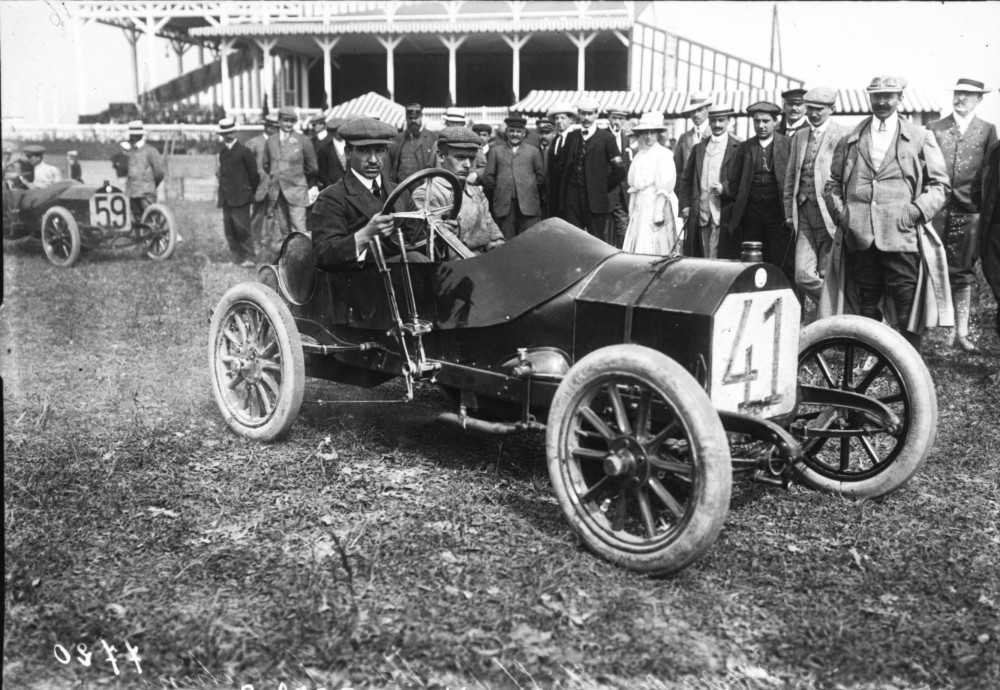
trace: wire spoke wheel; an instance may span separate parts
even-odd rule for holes
[[[304,388],[304,363],[300,338],[290,313],[274,291],[260,284],[244,283],[229,290],[220,302],[213,315],[210,340],[210,365],[215,398],[230,427],[242,435],[260,440],[274,440],[287,432],[298,415]]]
[[[864,410],[811,404],[799,405],[795,427],[806,428],[801,437],[805,454],[802,463],[795,466],[796,473],[804,483],[816,489],[854,496],[878,497],[897,489],[910,478],[929,453],[936,433],[937,415],[936,397],[930,375],[920,357],[898,333],[872,320],[854,316],[837,316],[810,324],[803,330],[799,358],[799,383],[857,393],[879,401],[895,414],[901,422],[900,429],[890,429]]]
[[[170,258],[176,247],[177,240],[176,225],[171,211],[166,207],[160,204],[152,204],[144,211],[141,222],[138,227],[145,254],[149,258],[155,261],[162,261]]]
[[[71,267],[79,257],[81,249],[81,237],[79,228],[76,221],[69,211],[61,207],[53,207],[44,214],[41,226],[41,239],[44,252],[51,263],[59,267]]]
[[[567,375],[556,394],[550,413],[547,442],[549,469],[555,491],[571,525],[589,548],[608,560],[647,574],[662,575],[677,572],[693,562],[715,541],[727,514],[731,487],[731,471],[725,433],[707,396],[687,371],[661,353],[639,346],[629,345],[597,351],[580,361]]]

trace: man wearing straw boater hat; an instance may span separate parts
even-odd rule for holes
[[[986,90],[983,82],[968,78],[960,78],[953,88],[953,114],[930,123],[927,127],[935,136],[944,158],[952,189],[945,206],[934,218],[934,228],[945,244],[956,321],[954,347],[968,353],[977,349],[969,338],[969,319],[972,288],[976,281],[974,269],[979,257],[979,242],[978,233],[980,201],[977,186],[987,151],[997,140],[997,131],[994,124],[984,121],[974,115],[974,111],[981,101]]]
[[[711,135],[708,120],[709,107],[713,104],[707,95],[695,93],[691,95],[682,112],[687,117],[692,120],[692,128],[681,135],[678,139],[673,151],[677,183],[675,193],[680,196],[680,184],[689,158],[696,144]]]
[[[219,153],[218,180],[218,207],[222,209],[224,232],[234,263],[249,268],[255,265],[256,252],[253,243],[251,224],[251,208],[260,179],[256,157],[249,149],[237,140],[235,122],[231,117],[219,120],[218,133],[224,143]]]
[[[148,206],[156,202],[156,189],[164,178],[165,173],[160,153],[146,141],[146,134],[143,121],[137,120],[128,123],[129,144],[126,187],[126,193],[130,200],[132,214],[135,219],[140,219]]]
[[[952,326],[953,315],[946,268],[940,241],[928,223],[945,204],[950,187],[944,160],[934,134],[899,117],[898,110],[903,101],[907,80],[897,76],[874,77],[867,89],[873,113],[838,142],[831,164],[831,177],[825,188],[825,201],[838,228],[817,314],[819,318],[849,310],[879,321],[885,316],[919,352],[924,328],[931,326]]]

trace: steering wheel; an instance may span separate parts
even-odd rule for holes
[[[457,218],[461,207],[463,192],[462,183],[454,173],[438,168],[432,168],[416,172],[399,184],[388,197],[380,213],[384,215],[389,214],[398,219],[413,219],[417,221],[415,227],[410,228],[409,238],[404,234],[403,247],[399,246],[399,233],[393,235],[388,239],[400,252],[414,251],[427,247],[426,251],[431,259],[432,250],[428,243],[433,225],[445,220],[453,220]],[[432,207],[430,193],[425,197],[423,207],[413,211],[393,212],[394,206],[404,193],[417,188],[425,179],[430,186],[430,179],[440,177],[451,187],[453,203],[449,205]]]

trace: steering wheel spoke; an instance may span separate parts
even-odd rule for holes
[[[395,219],[416,222],[415,228],[409,222],[403,232],[389,237],[388,241],[402,253],[418,250],[425,251],[430,259],[435,253],[431,245],[431,240],[433,236],[432,225],[442,221],[456,219],[461,208],[463,187],[459,178],[451,172],[436,167],[415,173],[399,184],[388,197],[381,211],[381,215],[391,215]],[[394,211],[395,204],[407,193],[412,193],[425,183],[428,193],[423,202],[423,207],[412,210]],[[451,199],[454,203],[432,206],[431,191],[435,191],[432,178],[441,178],[451,189]]]

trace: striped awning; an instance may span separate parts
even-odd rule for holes
[[[347,118],[361,116],[373,116],[388,124],[400,129],[405,125],[405,108],[401,105],[390,100],[374,92],[370,92],[335,106],[328,111],[328,117]]]
[[[584,97],[593,98],[601,104],[602,109],[612,106],[619,106],[629,110],[632,115],[637,116],[645,112],[663,112],[667,118],[678,118],[684,116],[690,93],[679,91],[573,91],[533,90],[524,98],[509,109],[513,112],[520,112],[530,115],[542,115],[557,102],[566,101],[574,104]],[[709,96],[716,103],[727,103],[733,107],[737,115],[746,115],[746,107],[759,101],[768,101],[781,105],[781,89],[756,89],[698,92]],[[837,113],[844,115],[864,115],[871,113],[867,92],[863,89],[838,89]],[[942,104],[937,100],[917,90],[908,89],[899,111],[904,114],[917,113],[942,113]]]

